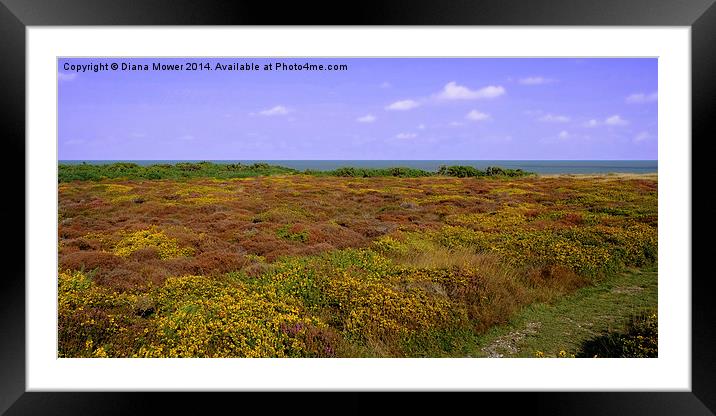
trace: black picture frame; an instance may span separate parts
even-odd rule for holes
[[[533,0],[445,1],[441,2],[388,0],[353,3],[316,1],[276,4],[271,2],[162,0],[140,2],[103,0],[0,0],[0,117],[5,146],[8,156],[3,163],[7,177],[3,185],[5,201],[0,205],[5,227],[15,227],[5,232],[4,271],[0,280],[0,412],[11,415],[32,414],[122,414],[153,413],[175,407],[183,412],[210,412],[213,407],[234,403],[234,409],[245,406],[233,395],[207,395],[172,393],[53,393],[26,392],[25,359],[25,216],[25,51],[27,26],[106,25],[472,25],[637,26],[687,26],[691,28],[692,96],[692,156],[705,156],[706,152],[693,152],[693,145],[702,150],[712,137],[707,136],[714,108],[716,65],[716,7],[713,0],[683,1],[653,0]],[[557,393],[481,393],[467,400],[480,409],[496,408],[553,414],[682,414],[707,415],[716,412],[716,328],[711,300],[711,275],[703,271],[692,278],[692,388],[690,392]],[[338,393],[331,398],[341,403],[339,409],[327,405],[327,410],[369,410],[373,405],[368,396],[357,393]],[[435,400],[431,394],[398,400],[402,411],[435,403],[447,411],[465,400]],[[313,399],[268,400],[256,396],[257,404],[263,403],[272,410],[297,408],[297,403],[310,403]],[[692,189],[699,189],[712,174],[694,160],[691,167]],[[692,214],[710,208],[704,203],[707,193],[692,193]],[[697,245],[693,239],[692,263],[696,253],[710,249],[708,245]],[[698,235],[705,235],[709,227],[705,225],[698,230]],[[692,276],[669,276],[686,279]]]

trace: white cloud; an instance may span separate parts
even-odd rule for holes
[[[635,93],[628,96],[625,101],[628,103],[636,104],[641,103],[655,102],[658,98],[657,91],[649,94],[641,93]]]
[[[417,128],[421,130],[422,130],[426,129],[426,125],[424,124],[419,124]]]
[[[78,74],[76,73],[68,73],[58,72],[57,76],[59,81],[70,81],[76,79],[76,78]]]
[[[641,142],[650,138],[651,138],[651,136],[648,132],[644,131],[640,131],[634,138],[634,142]]]
[[[272,108],[260,111],[259,114],[265,116],[285,115],[289,113],[291,111],[285,107],[281,105],[277,105]]]
[[[457,127],[464,126],[465,124],[464,122],[460,122],[454,121],[449,123],[449,126],[453,127]]]
[[[363,123],[371,123],[375,121],[376,119],[376,117],[371,114],[367,114],[367,115],[357,118],[356,121]]]
[[[618,115],[614,115],[605,119],[605,124],[611,126],[624,125],[628,124],[628,121],[623,119]]]
[[[445,85],[442,91],[429,97],[419,99],[419,101],[411,99],[407,99],[394,102],[385,107],[386,110],[394,110],[403,111],[412,109],[426,103],[430,103],[436,100],[465,100],[486,99],[495,98],[505,94],[505,89],[501,86],[489,86],[476,90],[472,90],[467,87],[460,85],[453,81]]]
[[[490,115],[473,109],[473,110],[468,113],[465,117],[466,118],[473,121],[481,121],[490,119]]]
[[[476,90],[471,90],[467,87],[459,85],[456,82],[452,81],[445,85],[445,86],[441,92],[437,94],[437,99],[448,100],[467,100],[491,98],[495,98],[505,94],[505,89],[501,86],[492,86],[492,85]]]
[[[540,85],[547,84],[553,82],[553,80],[539,76],[530,76],[532,77],[521,78],[518,82],[523,85]]]
[[[619,115],[613,115],[604,119],[604,121],[600,121],[596,119],[591,119],[584,123],[583,126],[589,128],[593,128],[601,125],[614,126],[622,126],[627,125],[630,123]]]
[[[539,117],[539,121],[548,122],[565,123],[570,121],[570,118],[566,116],[562,115],[547,114],[540,118]]]
[[[409,110],[418,107],[420,104],[416,101],[409,99],[405,100],[397,101],[384,108],[387,110],[396,110],[400,111]]]
[[[407,133],[403,132],[396,135],[395,137],[399,139],[408,139],[415,138],[417,135],[413,133]]]
[[[566,130],[562,130],[559,134],[558,137],[561,139],[565,139],[570,137],[570,135]]]
[[[389,88],[393,85],[392,84],[386,81],[384,81],[384,82],[380,84],[380,88]]]

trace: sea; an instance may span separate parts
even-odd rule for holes
[[[214,163],[240,163],[244,164],[263,163],[278,165],[303,171],[308,169],[315,170],[331,170],[343,167],[370,168],[403,167],[415,168],[430,171],[436,171],[443,165],[464,165],[482,169],[492,166],[498,166],[504,168],[519,169],[540,174],[593,174],[616,173],[657,173],[658,161],[654,160],[205,160]],[[59,164],[107,164],[119,162],[129,162],[141,165],[149,165],[161,163],[198,162],[203,160],[60,160]]]

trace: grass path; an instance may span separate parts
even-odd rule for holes
[[[525,308],[507,324],[496,327],[478,338],[478,348],[470,355],[480,357],[534,357],[538,350],[546,357],[556,357],[562,349],[569,355],[573,354],[578,350],[583,342],[611,329],[620,330],[632,315],[646,309],[657,308],[657,268],[649,269],[631,270],[603,280],[595,285],[583,288],[551,305],[543,304],[532,305]]]

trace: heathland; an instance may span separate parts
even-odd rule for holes
[[[58,353],[60,357],[371,357],[511,355],[497,347],[516,330],[526,348],[512,355],[566,355],[591,353],[580,346],[587,337],[559,319],[586,320],[607,316],[631,294],[641,296],[640,305],[655,309],[657,248],[657,175],[541,176],[495,168],[483,171],[466,167],[446,167],[435,173],[406,168],[376,169],[345,168],[327,172],[300,171],[269,165],[217,165],[209,163],[141,166],[126,163],[109,165],[59,165],[59,208]],[[652,350],[610,333],[609,342],[641,351]],[[595,325],[607,328],[610,324],[597,320]],[[543,329],[529,326],[536,319]]]

